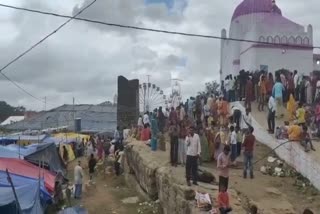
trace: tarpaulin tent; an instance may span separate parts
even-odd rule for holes
[[[75,159],[75,155],[71,145],[69,144],[60,144],[59,147],[60,156],[63,157],[63,147],[65,146],[67,150],[68,154],[68,162],[73,161]]]
[[[44,186],[44,182],[41,180],[34,179],[16,175],[10,174],[11,179],[15,189],[19,203],[23,214],[40,214],[44,213],[44,210],[47,204],[51,202],[51,197]],[[11,185],[6,178],[7,176],[6,172],[0,170],[0,177],[5,179],[0,179],[0,213],[19,213],[17,208],[17,204],[12,189]]]
[[[31,154],[35,152],[36,152],[37,148],[33,146],[22,146],[15,144],[9,144],[11,145],[7,145],[6,148],[11,151],[16,152],[18,154],[23,155],[21,156],[26,156]],[[37,144],[32,144],[35,145]]]
[[[5,138],[6,137],[0,137],[0,145],[5,145],[14,144],[18,141],[17,140]]]
[[[46,187],[48,191],[52,193],[54,190],[55,179],[55,175],[49,171],[45,169],[42,169],[24,160],[9,158],[0,158],[0,170],[5,171],[7,168],[10,173],[23,176],[32,178],[37,179],[39,176],[43,178],[45,183],[45,187]]]
[[[5,137],[8,139],[14,140],[20,145],[24,145],[24,146],[36,143],[40,143],[47,137],[49,136],[45,135],[24,135],[19,134],[15,135],[9,135]]]
[[[24,159],[24,156],[22,155],[18,155],[20,154],[14,151],[12,151],[5,146],[0,146],[0,157],[9,158],[17,158]]]
[[[33,153],[24,157],[24,159],[30,162],[35,164],[42,163],[46,164],[50,170],[50,171],[59,172],[59,171],[65,174],[66,170],[65,171],[65,166],[62,159],[58,153],[56,146],[54,143],[43,143],[38,145],[34,147],[36,147],[36,151]]]
[[[81,141],[83,139],[89,139],[90,137],[89,135],[74,133],[75,132],[71,132],[67,133],[60,133],[52,135],[56,138],[65,139],[75,139],[77,141]]]

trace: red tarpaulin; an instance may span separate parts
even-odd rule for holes
[[[36,166],[24,160],[11,158],[0,158],[0,170],[4,172],[8,168],[9,172],[15,174],[27,177],[38,179],[39,177],[39,167]],[[40,169],[40,176],[44,178],[45,186],[50,193],[54,192],[55,175],[49,171],[45,169]]]

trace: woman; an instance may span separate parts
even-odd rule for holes
[[[203,129],[201,129],[199,133],[200,140],[201,146],[201,161],[204,162],[209,162],[210,160],[210,156],[209,152],[208,141],[205,134]]]
[[[295,119],[296,105],[296,104],[293,94],[290,94],[289,100],[287,104],[287,109],[289,117],[289,120],[293,120]]]
[[[178,162],[178,154],[179,136],[180,132],[179,127],[176,123],[176,121],[172,120],[169,128],[170,144],[170,161],[171,165],[176,167]]]
[[[180,130],[179,137],[178,154],[178,163],[184,166],[186,162],[186,152],[185,139],[187,135],[187,130],[185,122],[185,120],[184,120],[180,122]]]
[[[156,113],[154,113],[153,115],[152,113],[151,126],[151,149],[152,151],[156,151],[157,149],[157,142],[159,131],[158,126],[158,122],[156,118]]]

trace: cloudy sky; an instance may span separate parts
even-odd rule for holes
[[[72,21],[60,31],[51,37],[20,60],[4,71],[8,76],[37,97],[42,98],[47,97],[47,109],[66,103],[72,103],[72,97],[76,98],[76,103],[98,103],[108,100],[112,101],[117,89],[117,75],[123,75],[129,78],[138,78],[142,82],[147,80],[147,75],[151,75],[151,81],[162,88],[166,92],[170,91],[171,83],[170,78],[178,76],[182,81],[182,94],[188,96],[202,89],[207,81],[218,79],[220,42],[212,39],[193,38],[149,32],[144,32],[104,26],[77,21]],[[87,18],[115,23],[202,34],[219,35],[223,27],[228,29],[233,11],[242,0],[177,0],[175,5],[170,4],[174,0],[166,0],[167,4],[163,3],[146,4],[146,0],[97,0],[97,2],[80,16]],[[29,13],[0,7],[0,21],[1,25],[0,44],[0,67],[42,38],[65,21],[61,18]],[[278,0],[277,4],[282,9],[283,15],[303,25],[312,24],[314,28],[314,45],[320,45],[319,0],[310,0],[306,2],[298,0]],[[92,0],[0,0],[0,3],[70,15],[74,14]],[[44,104],[26,95],[1,76],[0,81],[0,100],[4,100],[13,105],[23,105],[30,109],[40,110],[44,109]],[[186,61],[185,67],[178,67],[182,60]]]

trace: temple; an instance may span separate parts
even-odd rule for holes
[[[313,29],[311,25],[305,27],[290,20],[284,17],[281,10],[276,4],[275,0],[243,0],[234,11],[230,25],[229,36],[227,36],[227,31],[222,28],[221,35],[221,51],[220,72],[222,80],[231,73],[234,76],[238,74],[240,70],[253,71],[260,70],[264,70],[268,72],[274,72],[279,69],[296,70],[300,73],[309,74],[316,68],[319,67],[319,56],[313,53]]]

